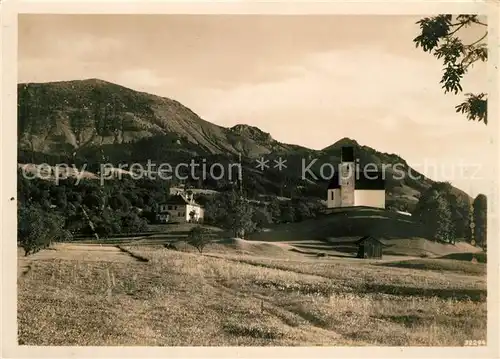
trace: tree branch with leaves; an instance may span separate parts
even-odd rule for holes
[[[443,74],[440,82],[445,93],[451,92],[456,95],[464,90],[461,85],[462,78],[477,61],[486,62],[488,57],[487,40],[487,24],[479,20],[478,15],[461,15],[455,16],[447,14],[423,18],[416,23],[420,26],[421,33],[412,40],[417,47],[443,61]],[[466,100],[455,107],[456,112],[465,114],[468,120],[482,122],[487,125],[487,93],[481,93],[477,94],[465,93]],[[474,41],[467,44],[460,38],[459,31],[472,26],[484,28],[484,32]]]

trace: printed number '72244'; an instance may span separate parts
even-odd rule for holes
[[[484,346],[486,345],[486,341],[484,340],[467,340],[464,342],[464,346]]]

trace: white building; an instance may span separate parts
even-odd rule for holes
[[[157,221],[165,223],[172,222],[197,222],[199,223],[203,222],[204,216],[204,209],[200,204],[196,203],[191,195],[179,193],[164,203],[158,206],[157,210],[156,219]]]
[[[362,170],[356,171],[355,166],[354,147],[342,147],[340,170],[336,171],[328,187],[327,194],[327,207],[330,208],[344,207],[363,206],[379,208],[385,208],[385,178],[382,172]]]

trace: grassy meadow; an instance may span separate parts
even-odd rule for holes
[[[330,256],[320,257],[293,251],[291,244],[253,242],[241,240],[233,240],[211,245],[201,255],[185,244],[176,251],[153,245],[128,245],[120,249],[113,246],[81,244],[60,244],[29,257],[19,256],[18,281],[18,343],[28,345],[144,345],[153,346],[200,345],[295,346],[375,345],[390,346],[461,346],[467,340],[486,340],[486,264],[452,259],[385,257],[381,260],[362,260]]]

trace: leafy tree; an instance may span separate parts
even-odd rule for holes
[[[281,216],[281,212],[280,203],[278,199],[274,197],[272,197],[269,201],[268,205],[267,206],[267,210],[269,213],[273,222],[278,222]]]
[[[294,222],[296,217],[295,210],[292,204],[288,201],[282,205],[281,208],[281,222],[289,223]]]
[[[66,214],[66,221],[65,226],[71,233],[75,234],[79,233],[82,234],[86,232],[89,234],[93,234],[88,227],[88,222],[83,214],[81,213],[75,208],[74,212]]]
[[[99,194],[101,193],[92,192],[87,194],[83,197],[83,204],[90,208],[94,208],[99,209],[101,208],[104,202],[104,198]]]
[[[211,233],[208,229],[201,226],[197,226],[191,229],[189,233],[187,243],[195,247],[202,255],[203,249],[214,239]]]
[[[109,204],[113,209],[117,210],[128,211],[129,210],[131,205],[128,198],[122,193],[121,192],[110,196],[109,203]]]
[[[252,205],[236,191],[234,190],[219,194],[206,204],[205,212],[207,222],[221,226],[232,231],[235,237],[243,238],[245,234],[253,231],[256,227],[252,219],[254,213],[254,209]]]
[[[487,198],[484,194],[480,194],[474,199],[473,206],[474,210],[473,214],[474,226],[474,238],[477,244],[484,249],[486,248],[487,242],[486,243],[487,237]]]
[[[296,205],[295,214],[296,212],[296,217],[297,221],[302,221],[306,219],[310,218],[314,215],[313,214],[310,208],[307,203],[303,201],[299,201]]]
[[[256,208],[252,217],[252,220],[255,224],[257,228],[263,228],[272,223],[273,223],[273,220],[270,213],[265,209],[267,208]]]
[[[97,213],[94,209],[89,216],[90,220],[86,227],[86,232],[90,234],[94,231],[99,235],[97,236],[105,238],[111,236],[114,234],[123,233],[122,225],[122,221],[121,216],[111,210],[106,209],[103,212]],[[91,228],[90,222],[93,223],[94,229]]]
[[[71,234],[65,227],[65,219],[62,215],[54,213],[47,213],[46,224],[48,231],[50,237],[52,242],[64,242],[69,241],[73,238]]]
[[[43,212],[40,208],[34,207],[32,208],[21,206],[18,212],[18,239],[20,246],[24,249],[26,257],[27,256],[49,246],[50,242],[47,234],[47,230],[43,216]]]
[[[64,227],[64,219],[63,217],[47,211],[39,206],[30,204],[28,206],[21,204],[18,210],[18,238],[19,244],[25,251],[26,256],[30,255],[50,246],[51,243],[57,241],[66,241],[71,239],[71,235]]]
[[[463,197],[455,194],[449,194],[448,199],[450,206],[452,221],[454,232],[454,238],[467,238],[470,226],[470,201]]]
[[[234,236],[240,238],[244,238],[247,233],[250,233],[255,230],[256,225],[252,220],[254,212],[254,209],[250,203],[244,198],[234,191],[229,192],[228,205],[228,215],[225,222],[225,227],[232,230]]]
[[[435,216],[433,220],[429,224],[435,238],[440,241],[447,241],[455,244],[454,230],[453,228],[452,215],[449,204],[444,196],[438,196],[436,201]]]
[[[416,219],[424,226],[428,235],[436,240],[454,242],[454,236],[450,206],[445,196],[436,189],[432,189],[425,192],[420,199],[413,214]]]
[[[462,194],[456,191],[449,182],[435,182],[430,188],[423,192],[420,200],[416,207],[416,211],[421,213],[425,208],[432,208],[436,204],[427,202],[433,200],[433,192],[437,192],[448,204],[451,215],[451,223],[449,228],[450,232],[450,242],[454,243],[457,238],[466,238],[468,237],[470,218],[470,202],[468,196]]]
[[[52,204],[54,204],[58,209],[63,210],[67,207],[67,197],[65,189],[65,187],[61,186],[53,186],[50,190],[50,194],[52,198]]]
[[[443,74],[440,82],[445,93],[452,92],[456,95],[463,90],[460,82],[473,64],[479,61],[486,62],[488,57],[487,40],[487,24],[481,21],[477,15],[461,15],[455,16],[448,14],[444,14],[436,16],[423,18],[416,23],[420,26],[421,33],[413,40],[417,48],[421,47],[424,51],[432,54],[438,59],[443,59]],[[466,93],[466,100],[455,107],[457,113],[465,114],[468,120],[487,123],[487,95],[483,93],[476,94]],[[466,43],[462,40],[459,31],[472,26],[485,28],[483,34],[474,41]]]
[[[122,232],[127,233],[138,233],[143,232],[147,230],[147,221],[144,219],[138,216],[138,214],[133,212],[127,212],[120,215],[121,225]]]
[[[435,182],[430,188],[431,191],[435,189],[442,194],[449,204],[451,213],[453,231],[454,233],[454,238],[466,238],[470,219],[470,204],[468,196],[462,195],[454,190],[452,186],[449,182]]]

